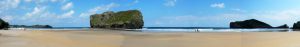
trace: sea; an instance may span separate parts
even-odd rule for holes
[[[285,28],[253,28],[249,29],[241,28],[237,28],[221,27],[144,27],[141,29],[110,29],[113,30],[117,30],[130,31],[145,32],[298,32],[294,30],[293,29]],[[95,31],[100,30],[102,29],[98,29],[87,27],[54,27],[52,28],[10,28],[10,30],[90,30]]]

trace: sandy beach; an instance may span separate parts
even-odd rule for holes
[[[114,30],[108,31],[101,30],[99,31],[63,31],[55,30],[57,31],[45,30],[30,30],[26,31],[18,30],[4,30],[0,31],[1,36],[0,37],[0,47],[300,47],[300,36],[300,32],[141,32],[119,31],[112,31]]]

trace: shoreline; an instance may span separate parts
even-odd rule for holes
[[[241,29],[234,28],[230,29],[232,28],[227,29],[209,28],[201,28],[197,29],[191,28],[184,28],[180,29],[174,28],[175,29],[171,28],[170,29],[168,28],[158,28],[152,29],[154,28],[147,29],[149,28],[137,29],[110,29],[94,28],[84,28],[86,27],[82,28],[77,27],[75,28],[10,28],[10,30],[24,30],[22,31],[31,30],[41,30],[41,31],[45,30],[48,31],[46,30],[55,31],[109,31],[113,30],[118,31],[129,31],[144,32],[287,32],[300,31],[296,29],[292,29],[278,28],[259,28],[249,29],[245,29],[241,28]]]
[[[296,37],[300,35],[300,31],[298,32],[134,32],[128,31],[108,30],[86,31],[64,31],[66,30],[61,31],[55,30],[56,31],[46,30],[48,31],[42,30],[31,30],[23,31],[9,30],[5,31],[1,30],[0,33],[1,34],[0,39],[0,47],[298,47],[300,37]]]

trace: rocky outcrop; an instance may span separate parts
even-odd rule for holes
[[[9,27],[9,24],[3,20],[1,18],[0,20],[0,29],[5,29],[6,31]]]
[[[299,21],[295,23],[294,22],[292,29],[300,29],[300,21]]]
[[[272,26],[270,26],[270,25],[263,22],[259,21],[255,19],[250,19],[248,20],[242,21],[230,22],[230,28],[272,28]]]
[[[52,28],[52,26],[48,25],[34,25],[30,26],[22,25],[10,25],[11,28]]]
[[[286,24],[276,27],[273,28],[289,28],[287,24]]]
[[[91,15],[90,20],[90,24],[91,28],[116,28],[131,29],[138,29],[142,28],[144,24],[143,19],[142,13],[138,10],[130,10],[126,11],[122,11],[118,12],[108,11],[101,14],[97,14]]]

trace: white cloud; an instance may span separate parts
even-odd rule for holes
[[[52,24],[59,23],[63,23],[65,22],[59,20],[63,20],[70,21],[72,20],[65,20],[67,19],[71,19],[68,17],[72,17],[72,14],[73,16],[75,12],[76,11],[71,9],[74,4],[71,2],[66,1],[68,0],[0,0],[0,14],[1,14],[0,18],[4,20],[13,24],[23,24],[27,25],[36,24]],[[61,4],[66,4],[66,6],[72,6],[70,7],[64,7],[67,9],[63,11],[60,9],[62,7],[52,7],[50,6],[63,5]],[[48,11],[51,10],[57,10],[51,8],[60,8],[57,11]],[[25,13],[15,13],[15,11],[20,11]],[[49,3],[53,3],[53,5],[49,5]],[[20,3],[25,4],[26,4],[26,5],[21,5]],[[25,22],[19,22],[21,21],[27,21]],[[30,4],[31,5],[27,5],[28,4]],[[68,12],[65,12],[66,11]],[[45,22],[46,21],[48,22]]]
[[[273,26],[274,27],[279,26],[285,24],[289,25],[291,28],[293,25],[293,24],[300,20],[300,9],[290,9],[286,10],[271,10],[257,11],[242,13],[225,13],[213,15],[207,16],[200,15],[202,16],[196,15],[185,15],[173,16],[169,16],[161,17],[152,21],[148,21],[151,22],[150,26],[215,26],[228,27],[230,22],[246,20],[247,19],[256,19],[269,24]]]
[[[76,12],[73,10],[70,11],[64,14],[60,17],[58,18],[68,18],[72,17],[72,15]]]
[[[45,3],[64,3],[68,1],[69,0],[24,0],[25,2],[30,3],[32,2],[37,4],[37,5]]]
[[[71,16],[74,15],[75,11],[73,10],[71,10],[62,14],[59,14],[55,12],[48,11],[49,8],[41,6],[38,6],[36,7],[31,11],[33,12],[29,12],[24,15],[26,16],[15,17],[19,19],[15,20],[16,21],[27,21],[25,22],[16,22],[19,24],[51,24],[49,25],[54,24],[63,23],[65,22],[60,20],[71,21],[73,20],[66,20],[73,17]],[[67,24],[66,22],[65,24]],[[45,22],[46,21],[48,22]]]
[[[31,2],[33,0],[23,0],[26,2]]]
[[[59,0],[51,0],[51,2],[57,2]]]
[[[237,8],[233,8],[235,9],[230,9],[237,12],[246,12],[248,11]]]
[[[109,9],[119,6],[119,4],[111,3],[110,4],[103,6],[97,6],[97,7],[90,10],[88,11],[92,12],[103,11],[111,10]]]
[[[133,0],[133,2],[128,4],[130,5],[129,6],[139,3],[139,0]]]
[[[26,13],[26,16],[29,17],[36,16],[37,15],[41,15],[41,13],[43,13],[45,11],[46,7],[35,7],[33,11],[29,13]]]
[[[32,12],[26,13],[26,15],[21,19],[25,20],[32,19],[47,18],[53,18],[51,19],[61,18],[68,18],[72,17],[72,15],[76,12],[73,10],[71,10],[65,13],[61,14],[59,14],[52,12],[47,11],[47,7],[35,7]]]
[[[280,26],[278,25],[288,24],[290,26],[294,25],[292,24],[298,21],[300,21],[300,9],[288,9],[290,10],[286,10],[272,11],[261,11],[250,14],[251,17],[265,22],[270,24],[274,26]]]
[[[38,4],[44,3],[50,1],[48,0],[25,0],[25,2],[29,2],[27,3],[32,2]]]
[[[165,6],[172,7],[176,5],[177,0],[166,0],[166,3],[164,3]]]
[[[1,0],[0,3],[1,8],[0,6],[0,8],[1,10],[5,10],[13,8],[17,8],[19,6],[20,2],[20,0]]]
[[[93,8],[88,11],[84,13],[82,13],[81,12],[80,17],[88,17],[90,15],[98,13],[96,12],[101,12],[110,10],[111,9],[119,6],[119,4],[111,3],[103,6],[98,6],[94,8]]]
[[[73,3],[71,2],[68,3],[61,7],[63,8],[60,9],[64,10],[67,10],[72,8],[73,7]]]
[[[48,8],[45,6],[37,6],[33,8],[31,12],[26,13],[25,16],[20,16],[15,18],[19,18],[14,21],[27,21],[25,22],[18,22],[18,24],[31,24],[29,23],[33,24],[31,23],[38,24],[46,24],[56,21],[54,20],[59,20],[57,19],[57,15],[58,14],[47,11]],[[49,22],[44,22],[44,21],[48,21]]]
[[[139,0],[134,0],[133,4],[135,4],[139,2]]]
[[[166,16],[155,19],[152,21],[148,21],[151,23],[148,25],[153,26],[172,26],[179,27],[177,26],[184,27],[205,27],[203,26],[208,27],[216,27],[220,26],[223,27],[223,26],[225,27],[229,25],[229,21],[230,22],[238,20],[243,20],[248,18],[246,17],[241,15],[241,14],[236,13],[232,13],[230,14],[222,14],[214,15],[206,16],[190,15],[173,16]]]
[[[215,4],[211,4],[210,7],[217,8],[225,8],[225,4],[223,3],[213,3]]]

